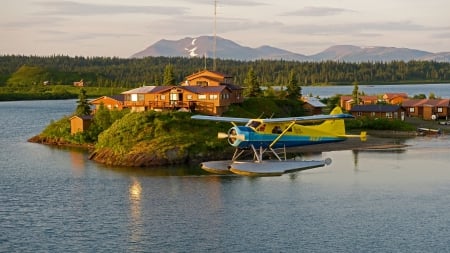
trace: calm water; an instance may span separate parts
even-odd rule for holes
[[[334,159],[330,166],[277,177],[252,178],[235,176],[216,176],[204,173],[198,168],[133,169],[106,168],[87,160],[87,154],[81,151],[54,148],[37,144],[27,143],[26,139],[40,132],[51,119],[58,119],[74,110],[75,100],[53,101],[1,102],[0,110],[0,252],[261,252],[450,252],[450,157],[448,137],[420,138],[407,141],[411,145],[405,152],[354,152],[350,151],[328,152],[322,155]]]
[[[415,95],[424,94],[428,97],[430,93],[434,93],[435,95],[444,98],[450,98],[450,84],[416,84],[414,85],[359,85],[359,91],[364,93],[368,95],[375,95],[387,93],[396,93],[405,92],[411,97]],[[336,94],[352,94],[354,86],[350,85],[351,86],[338,86],[310,87],[306,86],[302,87],[302,94],[307,95],[311,94],[314,96],[324,97],[328,97],[332,96]]]

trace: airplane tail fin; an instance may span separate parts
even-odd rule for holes
[[[344,119],[331,119],[329,120],[325,120],[320,126],[320,127],[323,131],[331,133],[335,133],[336,135],[341,136],[345,135],[345,126]],[[330,115],[334,115],[341,114],[343,113],[341,108],[340,107],[336,107],[331,111]]]

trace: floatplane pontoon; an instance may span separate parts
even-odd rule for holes
[[[219,133],[217,138],[226,138],[231,146],[235,147],[236,149],[231,160],[223,161],[208,161],[201,164],[202,169],[212,173],[223,174],[235,173],[235,174],[251,176],[278,176],[286,173],[313,168],[322,167],[331,163],[331,158],[320,160],[305,160],[287,159],[286,152],[286,148],[343,141],[348,137],[360,137],[363,141],[366,137],[365,131],[358,135],[346,135],[345,130],[344,119],[353,118],[352,114],[343,114],[341,108],[337,107],[328,115],[320,115],[297,117],[258,119],[196,115],[192,116],[193,119],[214,121],[229,122],[233,125],[226,133]],[[237,160],[249,153],[253,156],[251,160]],[[247,123],[240,127],[235,123]],[[262,159],[269,156],[272,159]]]

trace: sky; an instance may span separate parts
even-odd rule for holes
[[[306,55],[318,53],[334,45],[352,45],[366,47],[381,46],[418,49],[435,53],[450,51],[450,1],[446,0],[262,0],[217,0],[216,9],[214,0],[25,0],[1,0],[0,11],[0,55],[14,54],[47,56],[54,55],[119,57],[126,58],[163,39],[174,40],[205,35],[215,35],[231,40],[241,45],[254,48],[267,45]]]

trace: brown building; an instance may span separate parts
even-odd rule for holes
[[[132,111],[158,110],[177,109],[184,109],[194,111],[198,111],[206,114],[215,115],[220,115],[228,109],[229,105],[243,102],[243,89],[239,86],[232,84],[231,77],[212,71],[205,70],[188,76],[181,86],[145,86],[121,93],[124,95],[124,107],[130,107]]]
[[[375,104],[370,105],[354,105],[350,111],[351,114],[356,118],[364,117],[371,118],[384,118],[389,119],[404,120],[405,116],[405,109],[398,105],[391,105]]]
[[[347,111],[350,111],[353,106],[357,104],[355,102],[352,95],[342,95],[340,99],[340,107]],[[369,96],[363,95],[365,96],[360,96],[358,97],[359,101],[358,105],[364,105],[377,104],[378,102],[378,97],[376,96]]]
[[[327,107],[326,106],[326,105],[319,101],[319,99],[312,97],[303,97],[302,100],[304,103],[303,102],[303,107],[305,115],[312,115],[323,114],[323,108]]]
[[[410,99],[403,101],[402,106],[405,109],[408,116],[421,118],[425,120],[448,119],[450,112],[450,99]]]
[[[107,96],[103,96],[99,98],[90,101],[90,104],[95,105],[94,112],[98,110],[100,107],[102,103],[104,107],[110,110],[115,110],[113,109],[122,110],[124,107],[124,97],[126,97],[122,94],[118,94],[120,95]]]
[[[74,116],[70,118],[71,126],[71,134],[75,134],[79,132],[83,132],[88,129],[92,121],[93,117],[90,115],[86,116]]]
[[[406,93],[385,93],[382,98],[386,103],[391,104],[397,105],[402,103],[403,101],[408,99],[408,94]]]

